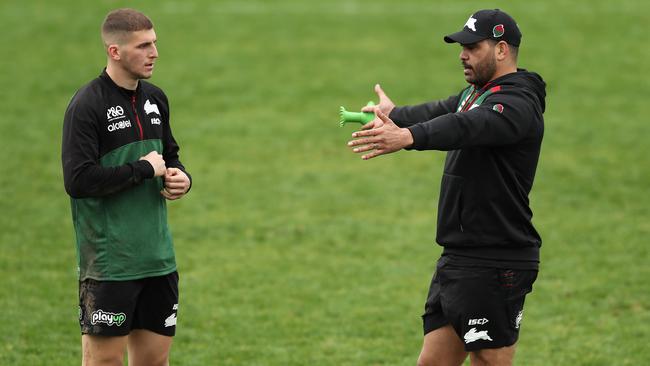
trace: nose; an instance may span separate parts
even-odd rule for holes
[[[152,58],[158,58],[159,55],[158,54],[157,48],[155,44],[153,44],[152,47],[152,52],[150,56]]]
[[[459,57],[461,61],[466,61],[470,58],[469,57],[468,53],[467,53],[465,48],[463,47],[460,52]]]

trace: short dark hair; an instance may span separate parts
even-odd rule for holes
[[[102,24],[101,30],[102,38],[105,44],[108,44],[108,38],[113,38],[122,39],[127,33],[145,30],[153,29],[153,22],[145,15],[139,11],[129,8],[120,8],[112,11],[108,13]]]

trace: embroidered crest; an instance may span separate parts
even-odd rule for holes
[[[504,108],[502,104],[496,104],[491,108],[495,111],[499,113],[503,113]]]
[[[503,24],[498,24],[493,27],[493,36],[496,38],[502,37],[505,32],[505,30]]]

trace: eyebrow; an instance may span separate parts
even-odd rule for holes
[[[155,44],[157,41],[157,39],[152,40],[154,41],[149,41],[143,42],[137,45],[136,47],[141,47],[146,46],[151,44]]]

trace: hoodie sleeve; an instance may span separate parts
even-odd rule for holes
[[[531,99],[523,91],[511,89],[492,94],[479,106],[469,111],[446,114],[408,127],[414,138],[413,150],[441,150],[445,151],[477,146],[492,146],[505,145],[517,143],[532,134],[542,133],[540,119],[536,117],[537,111]]]
[[[403,128],[422,122],[430,120],[442,115],[454,112],[457,105],[459,96],[451,96],[444,100],[436,101],[410,106],[395,107],[390,113],[389,118],[398,126]]]
[[[179,159],[178,153],[180,148],[173,136],[170,124],[170,116],[168,100],[165,94],[162,93],[163,107],[161,111],[163,119],[163,157],[166,167],[174,167],[180,169],[187,175],[190,180],[190,187],[186,193],[191,189],[192,183],[192,178]]]
[[[91,107],[79,101],[75,95],[65,114],[62,137],[62,161],[65,190],[72,198],[83,198],[104,196],[121,191],[138,184],[144,179],[154,177],[154,170],[149,162],[140,160],[119,166],[111,167],[104,167],[99,164],[99,137],[97,127],[98,118]]]

